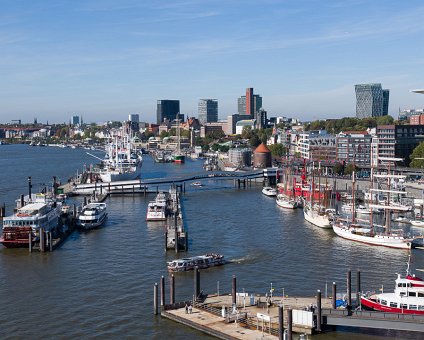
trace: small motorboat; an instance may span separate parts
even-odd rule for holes
[[[262,192],[264,195],[269,196],[277,196],[277,190],[274,188],[267,186],[265,187],[263,187]]]
[[[200,182],[199,181],[191,183],[192,186],[198,187],[202,187],[204,185]]]
[[[410,223],[412,226],[417,227],[424,227],[424,220],[411,220]]]

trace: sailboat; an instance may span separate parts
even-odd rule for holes
[[[310,193],[310,201],[304,206],[303,211],[305,220],[321,228],[331,228],[331,223],[329,214],[327,213],[325,205],[321,205],[321,190],[320,175],[319,178],[319,188],[318,195],[319,193],[318,203],[314,204],[315,185],[314,178],[314,168],[312,174],[312,181]],[[325,187],[325,193],[327,189],[327,181]]]
[[[372,185],[371,192],[379,192],[383,191],[388,194],[387,200],[387,204],[369,204],[371,211],[369,223],[360,222],[355,220],[355,203],[352,207],[353,210],[350,222],[348,219],[337,219],[333,225],[333,231],[339,236],[354,241],[379,246],[401,249],[412,249],[414,241],[418,238],[404,236],[403,230],[392,230],[390,225],[391,221],[391,211],[407,211],[408,207],[403,207],[399,205],[395,206],[390,204],[390,194],[399,192],[391,190],[390,182],[391,178],[396,178],[400,175],[395,175],[390,173],[390,166],[388,173],[384,175],[374,175],[371,168],[371,180]],[[385,226],[379,226],[373,222],[373,209],[383,209],[385,213]],[[383,177],[388,179],[388,190],[373,189],[373,178]],[[352,173],[352,194],[354,203],[355,172]],[[397,161],[397,158],[390,159],[384,158],[387,161]],[[382,232],[375,232],[378,228]]]
[[[277,205],[283,208],[292,209],[296,209],[298,205],[296,200],[287,195],[287,185],[288,179],[287,168],[285,174],[284,189],[284,193],[280,193],[277,195],[276,202]]]
[[[177,124],[177,149],[174,153],[172,158],[174,163],[181,164],[185,162],[185,155],[181,153],[181,145],[180,141],[181,137],[180,132],[180,121],[178,118],[178,113],[177,115],[177,120],[176,118]]]

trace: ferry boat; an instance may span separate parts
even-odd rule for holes
[[[413,314],[424,314],[424,280],[411,274],[409,270],[409,260],[408,263],[406,277],[402,278],[399,273],[395,282],[395,289],[393,293],[384,293],[374,294],[370,293],[361,297],[361,304],[363,308],[373,310],[392,313]]]
[[[61,204],[52,199],[44,194],[27,195],[22,201],[17,199],[17,204],[16,213],[3,219],[3,224],[2,235],[0,241],[4,246],[8,248],[29,247],[29,242],[38,242],[40,239],[40,230],[47,232],[52,232],[58,227],[61,208]]]
[[[214,253],[211,253],[203,255],[188,258],[178,259],[172,261],[167,263],[169,272],[179,272],[193,270],[197,267],[200,269],[203,269],[215,266],[219,266],[225,264],[226,262],[223,255],[218,254]]]
[[[292,209],[296,209],[297,207],[297,201],[291,199],[285,195],[281,194],[278,194],[277,197],[276,201],[277,205],[283,208]]]
[[[96,228],[101,226],[105,221],[107,217],[106,204],[104,203],[90,203],[84,206],[82,211],[77,220],[77,225],[83,229],[88,230]]]
[[[165,221],[166,219],[166,213],[167,197],[165,193],[159,193],[154,201],[149,202],[146,215],[146,221]]]
[[[277,190],[274,188],[268,186],[264,186],[266,187],[263,187],[262,192],[264,195],[269,196],[277,196]]]

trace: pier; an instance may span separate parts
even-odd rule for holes
[[[165,250],[174,249],[176,253],[183,250],[186,251],[188,250],[188,234],[185,228],[183,220],[182,206],[180,194],[178,190],[179,188],[181,192],[181,187],[174,186],[170,188],[169,197],[166,209],[167,211],[167,216],[165,226]]]
[[[200,290],[200,269],[195,269],[194,274],[194,286],[193,297],[183,301],[175,302],[175,278],[173,274],[170,281],[170,303],[166,303],[165,283],[163,275],[161,281],[160,316],[203,332],[220,339],[249,339],[267,338],[292,339],[293,333],[297,333],[306,337],[312,334],[333,331],[335,326],[391,330],[399,332],[424,332],[424,315],[388,313],[361,310],[359,305],[360,289],[360,271],[357,272],[356,293],[352,293],[352,276],[349,270],[347,275],[345,296],[346,308],[337,307],[337,284],[333,282],[331,296],[323,298],[320,290],[316,290],[316,295],[308,297],[298,297],[285,295],[273,295],[272,283],[269,294],[264,295],[249,293],[248,291],[238,292],[236,275],[232,277],[232,293],[219,295],[219,293],[207,294]],[[159,292],[155,283],[154,290],[154,314],[159,316]]]

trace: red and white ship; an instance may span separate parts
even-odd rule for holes
[[[409,270],[409,263],[408,261],[407,275],[403,279],[399,273],[396,281],[395,289],[393,293],[386,293],[372,294],[361,297],[361,304],[363,308],[368,309],[385,312],[409,314],[424,314],[424,280],[411,274]]]

